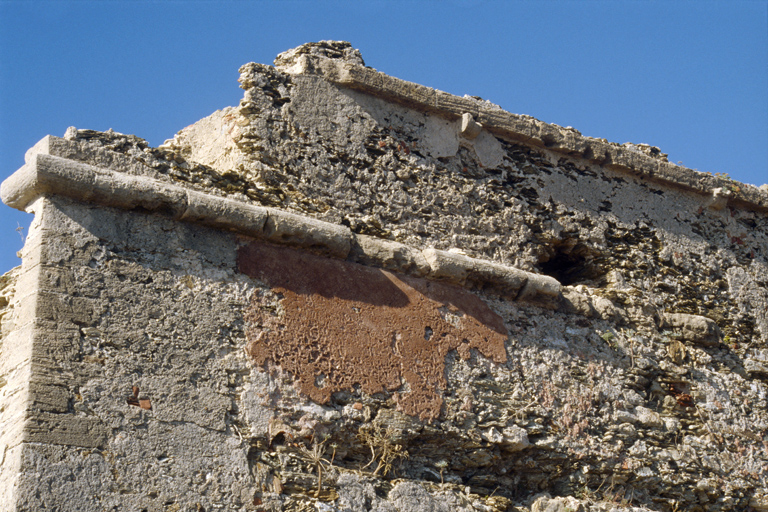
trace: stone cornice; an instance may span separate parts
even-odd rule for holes
[[[93,149],[90,158],[100,162],[111,162],[111,168],[97,166],[70,159],[81,149],[78,144],[49,135],[27,152],[27,163],[1,184],[0,196],[6,205],[23,210],[38,197],[57,195],[85,203],[129,210],[139,210],[165,215],[180,221],[191,222],[320,253],[334,258],[345,259],[390,270],[493,292],[504,297],[556,308],[561,302],[561,286],[557,279],[489,261],[469,257],[459,253],[430,248],[423,250],[395,242],[353,233],[349,228],[274,208],[260,206],[197,191],[151,177],[151,171],[129,157],[111,158],[106,150]]]

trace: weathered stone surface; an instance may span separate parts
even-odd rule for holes
[[[350,250],[352,242],[352,233],[348,228],[341,226],[304,217],[274,209],[270,209],[264,229],[267,240],[284,243],[310,249],[314,249],[342,259],[346,258]]]
[[[356,235],[354,241],[354,245],[352,249],[352,256],[355,261],[367,265],[376,266],[406,274],[412,274],[420,277],[428,274],[431,268],[424,255],[421,251],[400,243],[364,235]]]
[[[693,343],[700,344],[706,346],[715,346],[719,344],[721,336],[716,323],[712,320],[703,316],[686,314],[687,313],[669,313],[662,316],[661,328],[669,328],[679,330],[683,338]]]
[[[368,69],[349,43],[325,41],[300,47],[279,56],[274,67],[251,63],[240,68],[244,100],[192,125],[157,149],[135,136],[70,128],[63,138],[47,137],[28,152],[25,166],[2,185],[2,200],[35,213],[20,269],[0,280],[0,502],[25,510],[459,510],[708,511],[766,509],[768,358],[768,197],[763,190],[674,166],[658,148],[640,144],[615,144],[505,111],[481,98],[460,98]]]

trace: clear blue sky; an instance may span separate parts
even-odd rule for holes
[[[157,146],[180,129],[225,106],[236,105],[242,93],[237,84],[239,66],[250,61],[270,64],[277,53],[306,42],[326,39],[347,40],[360,49],[367,64],[385,73],[453,93],[481,96],[512,112],[575,128],[589,136],[656,145],[674,161],[702,171],[729,173],[734,179],[759,185],[768,182],[768,0],[738,1],[493,1],[489,0],[397,1],[113,1],[0,1],[0,181],[22,166],[25,151],[47,134],[62,136],[68,126],[136,134]],[[20,263],[15,254],[23,245],[16,226],[27,227],[31,217],[2,205],[0,209],[0,273]]]

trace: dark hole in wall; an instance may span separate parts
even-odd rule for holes
[[[569,240],[552,244],[549,252],[540,259],[539,265],[543,273],[556,279],[563,285],[594,284],[606,274],[606,270],[599,264],[600,258],[596,252],[585,245]]]
[[[273,446],[281,445],[285,444],[286,440],[286,435],[282,432],[279,433],[273,437],[270,444]]]

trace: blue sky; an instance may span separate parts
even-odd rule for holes
[[[367,65],[391,75],[453,93],[481,96],[511,111],[580,130],[583,134],[621,143],[629,141],[659,146],[670,160],[701,171],[728,173],[733,179],[758,185],[768,182],[768,0],[738,1],[496,1],[486,0],[400,1],[128,1],[0,1],[0,181],[22,166],[25,151],[47,134],[62,136],[68,126],[136,134],[156,146],[184,127],[222,107],[237,104],[242,95],[237,83],[239,65],[252,61],[269,64],[278,53],[306,42],[327,39],[347,40],[360,49]],[[0,273],[20,263],[16,256],[31,216],[0,205]]]

